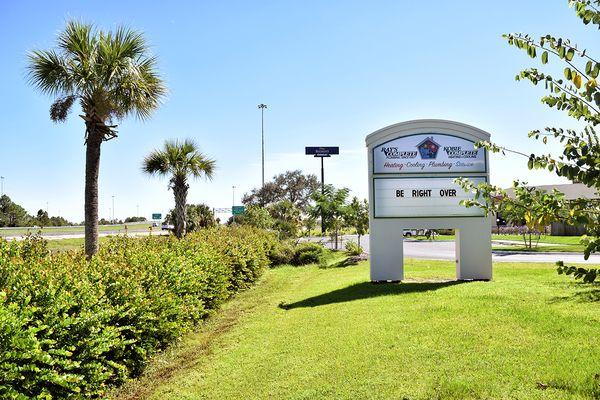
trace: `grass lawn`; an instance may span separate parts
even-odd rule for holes
[[[530,249],[521,245],[500,245],[492,244],[492,250],[502,250],[522,252],[534,252],[532,253],[541,252],[577,252],[582,253],[585,247],[581,245],[549,245],[534,247]]]
[[[406,265],[407,281],[400,284],[373,285],[368,280],[367,262],[345,268],[283,267],[268,271],[257,286],[237,296],[195,333],[189,335],[178,345],[153,360],[146,374],[123,389],[114,397],[125,399],[414,399],[599,399],[600,393],[600,287],[575,283],[571,278],[557,275],[552,264],[498,264],[494,265],[494,280],[490,282],[453,282],[454,266],[448,262],[408,260]]]
[[[48,249],[52,251],[63,251],[83,249],[84,243],[84,238],[70,238],[66,239],[56,239],[52,240],[52,239],[47,240],[48,245]],[[104,236],[105,237],[99,237],[99,243],[100,245],[105,242],[109,238]]]
[[[539,243],[547,244],[529,249],[522,245],[523,241],[522,235],[492,234],[492,240],[501,240],[516,241],[521,243],[521,245],[513,245],[493,244],[493,250],[508,250],[534,252],[583,252],[584,246],[580,244],[581,236],[554,236],[544,235],[540,237]],[[455,235],[438,235],[435,240],[455,240]],[[430,240],[423,236],[412,238],[412,240]]]
[[[80,234],[84,234],[84,226],[75,226],[73,227],[60,227],[30,228],[24,227],[6,228],[0,229],[0,237],[9,236],[21,236],[30,233],[36,233],[41,230],[44,235],[49,235]],[[127,224],[128,232],[139,231],[148,231],[152,224],[151,220],[150,222],[136,223]],[[118,232],[125,233],[125,224],[119,225],[99,225],[99,232]],[[160,227],[155,229],[160,229]]]

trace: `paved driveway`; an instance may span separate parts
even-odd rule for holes
[[[553,263],[560,260],[569,263],[600,264],[600,254],[591,255],[589,259],[585,261],[582,253],[571,253],[539,252],[531,253],[507,251],[492,251],[492,258],[494,262],[548,262]],[[421,241],[405,239],[404,244],[404,257],[409,258],[451,260],[455,260],[455,241]],[[367,254],[369,251],[369,237],[366,235],[361,238],[361,244]],[[356,241],[356,235],[343,236],[343,242],[349,240]],[[311,241],[321,241],[323,238],[310,238]]]

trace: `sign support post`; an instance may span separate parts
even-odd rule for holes
[[[321,160],[321,192],[324,196],[324,158],[339,154],[339,147],[305,147],[305,155],[314,155],[314,157],[319,157]],[[321,234],[324,235],[325,233],[325,226],[324,221],[323,214],[321,214]]]
[[[476,183],[489,182],[489,158],[486,148],[474,148],[476,141],[490,141],[490,134],[477,128],[457,122],[441,120],[416,120],[396,124],[379,130],[365,137],[368,149],[371,280],[375,282],[400,281],[404,279],[403,256],[403,234],[405,229],[456,229],[456,275],[459,280],[490,280],[492,276],[491,247],[491,218],[477,207],[467,208],[460,204],[461,200],[472,199],[474,194],[465,192],[454,180],[460,177],[467,178]]]

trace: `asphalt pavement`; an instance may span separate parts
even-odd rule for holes
[[[492,252],[492,260],[495,262],[543,262],[554,263],[561,260],[567,263],[600,264],[600,254],[594,254],[590,256],[588,260],[585,260],[582,253],[562,252],[522,252],[506,250],[497,250]],[[455,242],[438,240],[434,241],[420,241],[412,239],[404,239],[404,257],[409,258],[444,260],[455,260]],[[361,245],[366,253],[369,253],[369,235],[365,235],[361,237]],[[307,240],[313,241],[323,241],[329,248],[331,245],[329,238],[312,237]],[[354,235],[345,235],[343,238],[343,244],[348,240],[356,242],[358,236]]]

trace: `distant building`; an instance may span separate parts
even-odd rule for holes
[[[600,196],[596,190],[581,183],[575,183],[573,184],[539,185],[534,187],[546,191],[551,191],[555,189],[565,194],[565,200],[574,200],[579,198],[599,200],[600,202]],[[575,226],[567,224],[563,222],[556,222],[551,224],[550,229],[550,234],[556,236],[579,236],[585,234],[586,232],[585,226],[581,225]],[[512,196],[514,192],[512,188],[506,190],[508,195]]]

